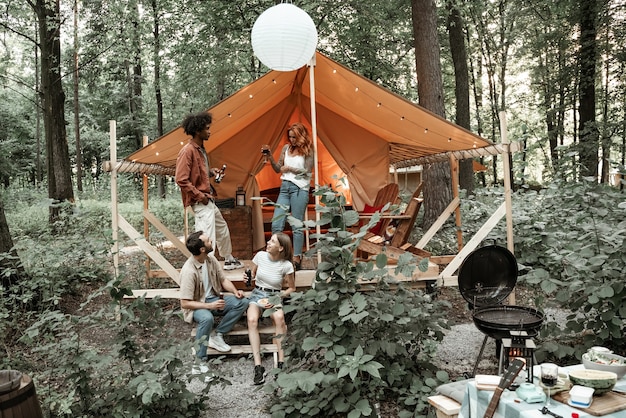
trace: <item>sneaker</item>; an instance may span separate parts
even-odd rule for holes
[[[242,268],[244,267],[244,264],[239,261],[238,259],[234,258],[231,259],[224,262],[224,270],[232,270]]]
[[[265,382],[265,378],[264,373],[265,375],[265,370],[263,366],[259,365],[255,365],[254,372],[254,385],[260,385],[264,383]]]
[[[231,347],[227,344],[224,341],[222,335],[218,334],[217,335],[209,337],[208,346],[218,351],[223,352],[227,352],[231,351]]]
[[[192,373],[193,375],[200,374],[208,373],[209,371],[209,370],[208,366],[204,365],[194,365],[192,368]]]

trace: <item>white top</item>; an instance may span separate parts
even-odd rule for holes
[[[290,171],[282,174],[280,179],[289,181],[293,183],[297,186],[302,189],[308,189],[310,185],[310,175],[297,174]],[[289,151],[285,152],[284,165],[290,167],[295,168],[299,170],[305,170],[305,160],[304,156],[298,155],[290,155]]]
[[[266,251],[259,251],[254,257],[252,261],[257,267],[255,281],[256,279],[256,285],[265,288],[276,290],[282,290],[283,277],[294,272],[293,265],[290,261],[286,260],[272,261]]]

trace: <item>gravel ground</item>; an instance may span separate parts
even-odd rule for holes
[[[217,366],[215,371],[229,380],[233,384],[223,387],[217,384],[211,388],[209,393],[211,408],[204,413],[203,418],[245,418],[249,417],[270,418],[270,414],[264,410],[269,407],[268,394],[261,390],[262,386],[256,386],[252,384],[253,372],[253,360],[245,357],[238,358],[226,357],[221,365]],[[194,392],[199,392],[205,387],[205,383],[200,379],[193,379],[189,384],[188,389]],[[270,354],[263,357],[263,365],[267,371],[273,368],[273,359]],[[273,378],[269,375],[265,380]]]

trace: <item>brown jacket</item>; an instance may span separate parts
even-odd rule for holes
[[[209,173],[202,150],[198,145],[190,141],[180,151],[177,158],[176,165],[175,179],[180,188],[184,208],[190,206],[202,200],[205,194],[212,195],[212,190],[209,178]]]

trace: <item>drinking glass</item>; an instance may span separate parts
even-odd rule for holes
[[[544,386],[547,387],[548,391],[546,403],[546,407],[550,405],[550,389],[556,385],[558,380],[558,365],[551,363],[544,363],[540,365],[541,371],[541,381]]]

